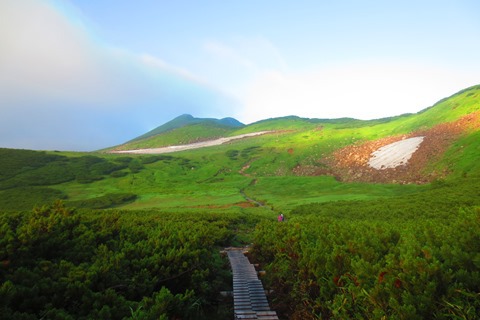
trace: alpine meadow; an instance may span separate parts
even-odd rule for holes
[[[0,148],[0,319],[230,319],[234,317],[232,299],[219,293],[232,290],[232,276],[229,263],[219,252],[227,247],[248,247],[249,260],[267,273],[262,278],[272,309],[283,319],[480,319],[480,84],[461,91],[417,113],[372,120],[303,118],[295,116],[267,119],[246,125],[232,118],[216,119],[183,115],[124,144],[92,152],[40,151]],[[280,213],[285,214],[285,222],[276,221]]]

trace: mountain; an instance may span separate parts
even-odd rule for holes
[[[229,135],[232,132],[246,126],[237,120],[229,117],[221,119],[209,118],[196,118],[188,114],[183,114],[164,124],[119,146],[106,149],[107,150],[124,150],[133,149],[154,148],[182,144],[186,144],[218,138]]]
[[[245,126],[244,124],[233,118],[228,117],[223,119],[205,118],[196,118],[189,114],[183,114],[164,124],[144,134],[129,141],[129,142],[136,141],[144,139],[173,130],[184,127],[197,124],[206,124],[217,127],[222,126],[230,128],[239,128]]]
[[[417,113],[365,121],[350,118],[330,119],[314,119],[291,116],[261,120],[246,126],[233,119],[233,126],[225,126],[225,122],[231,123],[232,120],[198,119],[188,115],[183,115],[148,133],[116,149],[121,150],[165,147],[206,141],[221,137],[229,137],[250,133],[268,131],[276,134],[262,137],[261,145],[251,146],[263,150],[249,166],[249,171],[262,175],[334,176],[339,181],[395,183],[426,183],[454,172],[468,171],[476,165],[459,168],[459,154],[475,159],[477,143],[465,142],[469,139],[474,140],[478,135],[480,107],[480,86],[473,86],[444,99]],[[384,170],[370,167],[369,162],[372,153],[383,146],[413,138],[422,142],[409,160],[407,155],[397,155],[398,161],[410,161],[408,165],[399,166]],[[260,138],[249,138],[252,144]],[[383,155],[392,161],[394,155]],[[282,151],[287,150],[291,156],[286,156]],[[392,149],[393,154],[401,152]]]

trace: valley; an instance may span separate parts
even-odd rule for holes
[[[58,318],[67,319],[225,319],[233,316],[232,305],[218,297],[218,292],[232,289],[228,261],[219,255],[220,248],[251,245],[251,259],[267,272],[262,281],[267,290],[272,290],[270,305],[282,319],[348,319],[352,318],[393,319],[476,319],[480,311],[480,241],[480,87],[474,85],[417,113],[366,121],[351,119],[308,119],[295,116],[269,119],[246,125],[233,120],[200,119],[184,115],[122,145],[89,153],[0,149],[0,311],[14,319]],[[282,212],[287,219],[280,224],[275,217]]]

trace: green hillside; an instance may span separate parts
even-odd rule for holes
[[[264,131],[269,133],[236,140],[220,145],[166,154],[118,154],[105,152],[83,153],[0,149],[0,313],[15,319],[57,318],[63,319],[224,319],[232,317],[231,305],[224,301],[219,302],[218,292],[232,289],[228,263],[217,253],[221,247],[252,244],[251,258],[269,272],[264,280],[266,288],[274,290],[270,298],[274,309],[284,319],[477,319],[480,312],[480,188],[480,85],[463,90],[417,113],[367,121],[352,119],[308,119],[295,116],[263,120],[246,126],[236,126],[209,120],[196,122],[195,118],[184,115],[152,132],[115,149],[134,149],[186,144],[221,137]],[[425,140],[405,167],[380,171],[368,167],[360,161],[373,150],[390,142],[423,135]],[[276,217],[281,211],[287,218],[285,223],[276,222]]]
[[[273,133],[233,141],[225,145],[180,152],[167,155],[120,155],[101,153],[77,154],[55,153],[2,149],[0,161],[0,190],[9,197],[1,197],[4,204],[9,203],[8,208],[15,208],[15,193],[20,198],[33,187],[47,200],[60,194],[65,201],[77,204],[114,194],[121,195],[133,195],[127,204],[112,202],[131,208],[166,208],[179,211],[186,206],[190,208],[202,208],[228,205],[234,208],[247,201],[241,191],[276,208],[289,209],[296,204],[344,199],[367,199],[414,191],[425,187],[421,185],[400,185],[394,184],[380,185],[362,184],[360,180],[352,184],[344,184],[331,178],[329,163],[323,161],[340,148],[357,145],[377,139],[425,130],[446,122],[452,123],[467,115],[471,115],[480,110],[480,86],[475,86],[454,95],[418,113],[383,119],[364,121],[346,118],[342,119],[312,119],[289,117],[263,120],[241,128],[228,127],[207,121],[187,125],[184,120],[196,120],[190,116],[181,116],[170,123],[171,129],[159,134],[132,142],[122,147],[135,149],[184,144],[219,137],[267,130]],[[479,145],[478,130],[467,128],[454,138],[443,153],[425,166],[425,172],[442,172],[436,178],[444,179],[478,173],[480,169],[477,159]],[[26,207],[33,205],[35,197],[30,197],[25,203]],[[318,176],[318,172],[326,172],[328,176]]]
[[[136,149],[155,148],[176,145],[180,145],[193,143],[227,136],[236,131],[236,128],[228,127],[206,122],[208,123],[198,123],[185,126],[170,130],[163,133],[132,141],[114,148],[114,150],[127,150]]]
[[[238,129],[245,126],[237,120],[232,118],[215,119],[211,118],[196,118],[188,114],[184,114],[142,135],[131,140],[120,146],[115,147],[116,150],[122,150],[148,148],[160,147],[172,145],[187,144],[210,139],[226,136]]]

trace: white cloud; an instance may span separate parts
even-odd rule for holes
[[[31,0],[1,0],[0,9],[0,146],[37,149],[47,148],[91,150],[123,142],[167,121],[182,113],[191,113],[199,116],[216,112],[225,105],[228,98],[185,69],[175,67],[149,54],[137,55],[126,50],[112,47],[95,38],[81,22],[79,14],[74,8],[56,7],[60,4],[67,7],[69,3]]]
[[[253,81],[244,100],[244,109],[236,115],[241,120],[248,123],[266,118],[293,115],[314,118],[328,118],[351,117],[362,119],[369,119],[392,116],[410,112],[417,112],[431,105],[440,99],[457,91],[474,84],[478,81],[474,72],[469,73],[454,71],[443,68],[395,64],[386,64],[365,62],[356,64],[340,66],[300,73],[285,73],[276,71],[264,72]]]
[[[27,0],[17,1],[7,0],[1,3],[0,18],[1,23],[0,34],[1,43],[0,58],[0,90],[0,94],[9,101],[13,102],[19,96],[35,101],[42,99],[53,101],[68,101],[73,99],[87,102],[106,98],[101,90],[110,79],[104,74],[105,68],[102,58],[89,41],[86,34],[82,30],[71,25],[66,18],[51,8],[47,2],[43,2]]]

